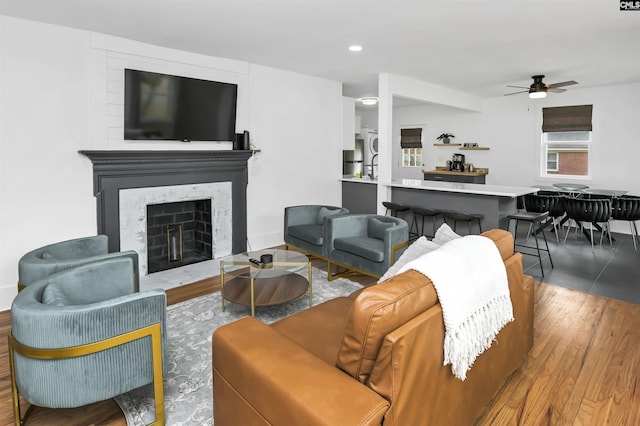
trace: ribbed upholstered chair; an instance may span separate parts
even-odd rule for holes
[[[366,214],[348,214],[350,215],[332,216],[327,218],[325,229],[325,240],[328,262],[328,280],[354,272],[377,277],[382,276],[402,253],[408,245],[408,223],[402,219],[388,216]],[[344,272],[334,274],[332,269],[334,265],[346,268]]]
[[[640,220],[640,197],[632,196],[622,196],[624,197],[614,198],[612,204],[612,219],[616,220],[627,221],[629,222],[635,251],[637,251],[636,237],[638,236],[638,230],[636,222]]]
[[[336,215],[345,214],[349,213],[348,209],[333,206],[317,205],[300,205],[285,208],[284,219],[284,240],[286,245],[299,249],[313,255],[323,257],[327,257],[323,249],[323,245],[325,222],[325,218]]]
[[[17,295],[12,304],[11,313],[12,328],[9,333],[9,349],[15,425],[22,424],[31,412],[31,407],[69,408],[82,406],[111,398],[153,382],[154,386],[156,424],[164,424],[163,375],[166,368],[166,296],[163,290],[133,292],[133,260],[126,256],[83,265],[53,274],[30,284]],[[23,416],[20,409],[19,395],[32,404]]]
[[[612,242],[609,225],[611,219],[612,207],[612,203],[611,199],[594,199],[572,198],[567,198],[564,203],[567,217],[575,221],[581,229],[583,223],[589,223],[590,238],[592,249],[593,247],[593,225],[600,223],[604,226],[601,234],[600,243],[602,243],[602,238],[605,232],[608,234],[611,248]],[[566,242],[568,230],[565,234],[564,242]]]
[[[123,257],[128,257],[132,259],[134,266],[133,271],[135,275],[134,283],[135,291],[138,291],[139,270],[138,265],[138,254],[133,250],[112,253],[108,253],[108,237],[104,235],[98,235],[59,242],[44,246],[31,251],[23,256],[19,261],[18,266],[19,275],[18,290],[20,291],[26,286],[42,278],[57,272],[85,264],[112,258]]]

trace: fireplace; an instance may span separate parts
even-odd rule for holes
[[[152,273],[212,259],[212,244],[211,199],[154,204],[147,205],[147,236],[146,240],[148,273]]]
[[[133,249],[138,251],[141,277],[153,272],[188,264],[197,257],[212,259],[246,251],[246,204],[247,162],[252,153],[245,151],[79,151],[93,162],[94,192],[97,202],[97,226],[99,234],[106,234],[109,238],[109,251],[115,251]],[[154,224],[148,229],[148,206],[168,204],[159,222],[166,221],[182,226],[181,259],[171,256],[170,248],[158,249],[155,243],[161,240],[166,244],[167,230],[159,231]],[[208,228],[205,222],[189,224],[184,220],[192,206],[194,215],[208,216]],[[209,232],[201,241],[191,240],[191,226],[204,229],[203,235]],[[167,213],[176,203],[181,203],[184,215],[177,214],[170,218],[171,214]],[[156,266],[156,256],[165,257],[170,265]],[[168,243],[180,241],[180,233],[169,236]],[[156,240],[153,234],[160,231],[160,238]],[[153,240],[150,248],[147,241],[151,236]]]
[[[159,266],[160,256],[167,260],[170,253],[168,247],[164,249],[160,246],[170,244],[171,240],[167,241],[168,232],[167,225],[182,225],[183,231],[183,258],[185,249],[184,242],[187,232],[192,225],[187,224],[191,215],[190,211],[200,210],[199,214],[205,218],[208,224],[201,220],[201,224],[209,233],[208,243],[211,253],[208,259],[223,257],[233,253],[234,222],[232,182],[215,182],[184,185],[178,185],[123,189],[119,191],[119,237],[121,250],[135,250],[139,256],[139,268],[142,276],[155,272],[195,263],[195,259],[191,262],[169,261],[163,266]],[[160,217],[154,219],[155,214]],[[197,210],[196,205],[201,206]],[[202,205],[206,203],[209,207]]]

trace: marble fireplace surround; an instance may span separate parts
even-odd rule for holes
[[[216,182],[210,183],[125,189],[120,191],[120,250],[135,250],[139,257],[139,269],[141,277],[148,275],[147,220],[147,205],[210,199],[212,208],[212,239],[213,259],[223,257],[232,254],[232,209],[231,182]]]
[[[93,162],[93,191],[96,198],[97,212],[97,233],[109,236],[109,252],[121,250],[121,221],[120,214],[121,193],[128,194],[140,193],[140,189],[149,188],[151,193],[156,194],[166,192],[167,188],[157,189],[169,186],[169,193],[174,194],[172,187],[182,188],[188,192],[200,187],[196,192],[213,188],[221,201],[230,199],[231,203],[230,209],[231,217],[226,219],[220,226],[232,225],[230,235],[221,234],[223,250],[238,253],[246,251],[247,228],[246,199],[246,188],[248,181],[248,159],[252,156],[250,151],[225,150],[205,151],[83,151],[78,151]],[[200,279],[203,272],[179,277],[180,270],[189,270],[190,265],[171,270],[152,274],[148,277],[164,275],[167,281],[179,281],[172,284],[178,285]],[[145,285],[146,271],[146,256],[142,259],[142,254],[138,252],[140,257],[141,289],[148,287],[171,287],[172,282]],[[126,241],[122,249],[130,249],[129,245]],[[207,275],[215,275],[217,271],[211,270]],[[224,215],[225,209],[220,209],[220,214]],[[227,183],[222,185],[209,185],[218,183]],[[204,264],[212,262],[200,262]]]

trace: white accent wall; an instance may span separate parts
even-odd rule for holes
[[[296,204],[340,204],[341,140],[342,83],[228,59],[203,56],[75,29],[0,16],[0,246],[0,311],[8,309],[17,292],[18,260],[26,252],[49,243],[96,234],[96,201],[93,195],[92,164],[77,150],[154,149],[172,150],[189,149],[229,149],[229,144],[125,141],[120,137],[119,120],[122,96],[118,70],[130,65],[148,70],[237,83],[239,87],[237,130],[250,130],[252,142],[260,151],[249,160],[248,211],[248,242],[251,250],[282,244],[284,206]]]

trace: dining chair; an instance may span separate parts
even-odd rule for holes
[[[611,219],[612,207],[612,203],[611,199],[596,199],[574,198],[567,198],[564,203],[567,217],[575,222],[578,228],[584,229],[582,223],[589,223],[589,237],[591,244],[593,250],[593,229],[594,225],[602,224],[600,242],[601,245],[604,232],[608,234],[611,248],[612,246],[612,241],[609,224]],[[565,245],[569,231],[565,233],[564,241]]]
[[[631,233],[635,251],[637,251],[636,237],[638,236],[638,230],[636,221],[640,220],[640,197],[636,196],[623,196],[614,198],[612,204],[612,219],[624,221],[628,221],[631,229]]]

